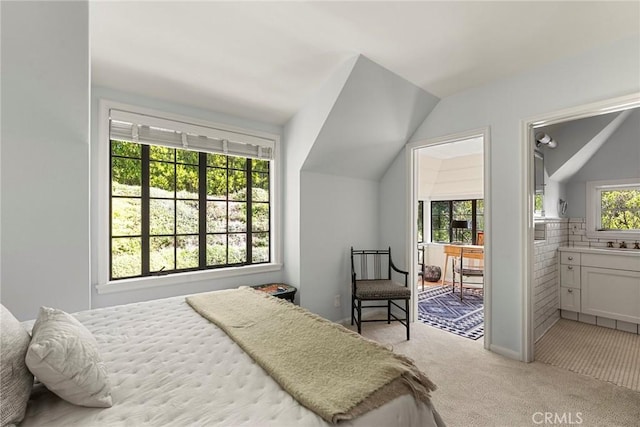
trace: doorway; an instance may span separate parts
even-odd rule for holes
[[[523,202],[527,237],[525,272],[525,299],[523,327],[525,361],[530,362],[535,359],[536,342],[540,339],[563,318],[578,321],[582,318],[597,324],[597,318],[581,312],[579,304],[577,311],[562,310],[560,272],[555,261],[560,247],[595,248],[608,244],[603,240],[590,236],[585,212],[590,209],[587,199],[586,181],[597,181],[611,178],[604,175],[623,170],[624,159],[618,161],[614,167],[600,167],[595,156],[610,143],[602,140],[604,136],[611,137],[617,128],[606,130],[616,124],[621,127],[632,110],[640,107],[640,93],[555,112],[523,121],[522,128],[523,140],[527,144],[521,164],[523,172],[526,198]],[[559,247],[554,249],[549,259],[553,264],[549,272],[549,300],[555,299],[550,308],[548,318],[541,318],[542,304],[539,300],[544,291],[540,286],[540,280],[539,255],[551,240],[544,234],[550,229],[549,224],[553,224],[554,233],[551,237]],[[590,131],[596,135],[590,138],[581,137],[584,146],[570,148],[569,131],[576,132],[577,126],[593,127]],[[543,153],[543,198],[541,202],[536,168],[539,151]],[[602,319],[602,324],[617,325],[609,320]],[[602,129],[597,132],[596,121],[601,122]],[[579,291],[571,290],[570,295],[580,295]],[[543,209],[536,209],[536,204],[542,204]],[[620,325],[628,327],[627,322]],[[549,146],[549,140],[555,141]],[[589,153],[593,158],[585,156]]]
[[[490,206],[489,157],[490,145],[488,128],[408,144],[409,182],[411,204],[408,241],[411,245],[407,249],[414,297],[413,305],[414,321],[437,327],[483,343],[485,348],[489,346],[491,289],[490,272]],[[464,286],[453,287],[454,260],[459,261],[460,248],[471,251],[472,247],[479,248],[480,255],[473,259],[463,258],[465,272],[472,267],[482,270],[480,277],[465,277]],[[442,315],[457,322],[438,325],[439,319],[429,317],[434,313],[425,308],[426,299],[442,297],[443,301],[433,301],[433,310],[442,309]],[[452,299],[455,309],[450,309],[443,298]],[[473,307],[473,301],[479,302],[479,309]],[[422,269],[422,264],[429,266],[429,270]],[[452,253],[453,249],[458,250],[457,257]],[[481,325],[476,328],[478,317]],[[461,278],[457,275],[457,284]]]

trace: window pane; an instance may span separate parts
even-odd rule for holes
[[[601,228],[607,230],[640,230],[640,190],[626,190],[606,190],[601,191]]]
[[[112,279],[127,277],[138,276],[141,274],[141,238],[113,238],[111,242],[112,260]]]
[[[269,203],[254,203],[252,206],[252,231],[269,231]]]
[[[150,148],[150,159],[155,160],[162,160],[172,162],[174,161],[174,154],[175,150],[172,148],[151,145]]]
[[[227,235],[207,235],[207,265],[211,266],[216,265],[225,265],[227,260],[226,259],[226,253]]]
[[[175,186],[175,173],[174,164],[151,161],[149,165],[150,181],[150,193],[151,197],[172,198],[176,195],[174,194]]]
[[[256,263],[259,262],[269,262],[269,233],[254,233],[252,236],[252,262]]]
[[[112,140],[111,143],[112,155],[119,156],[137,158],[141,158],[141,145],[135,143],[122,141]]]
[[[136,196],[140,196],[141,192],[141,175],[142,177],[141,161],[136,159],[112,158],[112,195]]]
[[[246,163],[247,159],[239,157],[229,156],[228,159],[228,167],[230,168],[242,170],[246,170]]]
[[[175,270],[175,262],[174,245],[175,237],[150,237],[150,271],[153,272]]]
[[[269,170],[269,161],[263,160],[254,160],[256,159],[252,160],[252,167],[253,171],[259,171],[268,172]]]
[[[199,253],[198,236],[179,236],[176,238],[177,244],[177,252],[176,269],[195,268],[199,266]]]
[[[212,168],[208,168],[207,173],[207,198],[209,199],[226,200],[227,190],[227,169]]]
[[[246,234],[229,234],[229,244],[228,248],[229,258],[229,264],[246,263]]]
[[[246,200],[246,194],[247,196],[246,187],[246,172],[229,170],[229,200]]]
[[[228,231],[233,232],[246,231],[246,203],[242,202],[229,202],[229,218]]]
[[[227,202],[207,202],[207,210],[206,214],[207,220],[207,233],[222,232],[227,232]]]
[[[177,197],[184,198],[198,199],[198,194],[199,190],[198,185],[198,177],[199,171],[197,166],[176,165],[176,187]]]
[[[227,156],[223,155],[215,154],[207,154],[207,165],[209,166],[213,166],[226,168],[227,164]]]
[[[449,242],[449,233],[450,221],[449,202],[447,201],[431,202],[431,218],[432,242]]]
[[[269,202],[269,173],[253,172],[252,175],[252,200],[256,201]]]
[[[174,227],[175,219],[175,200],[159,199],[150,199],[150,235],[171,234],[175,233]]]
[[[132,236],[141,234],[141,200],[136,198],[112,198],[112,227],[111,234],[113,237],[118,236]]]
[[[199,165],[199,156],[198,152],[187,150],[176,149],[176,162],[181,163],[185,163],[195,165]]]
[[[176,222],[177,228],[177,234],[194,234],[198,233],[199,227],[199,201],[192,201],[176,200],[177,214]]]

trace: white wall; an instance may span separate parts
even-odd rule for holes
[[[567,197],[568,205],[567,212],[570,217],[584,218],[586,214],[586,182],[590,181],[632,178],[640,178],[640,109],[636,109],[585,165],[567,182]]]
[[[435,200],[474,198],[481,198],[484,190],[483,163],[483,154],[475,154],[440,160],[431,158],[427,155],[420,154],[418,168],[419,177],[418,200],[430,199]]]
[[[91,274],[92,292],[92,307],[101,307],[200,292],[231,288],[239,286],[275,282],[282,282],[284,275],[283,271],[238,276],[213,280],[199,281],[176,285],[160,286],[152,288],[105,294],[99,294],[94,287],[98,282],[97,270],[98,260],[97,253],[98,237],[98,197],[91,197],[91,235],[92,241]],[[109,88],[94,86],[92,90],[92,107],[91,176],[92,180],[91,191],[94,195],[99,195],[98,180],[98,121],[102,119],[99,115],[99,100],[104,99],[165,112],[251,130],[260,131],[276,134],[282,134],[282,127],[256,121],[150,98],[132,93],[128,93]],[[281,158],[278,170],[283,171]],[[284,203],[280,199],[280,209]]]
[[[527,145],[520,138],[520,121],[530,117],[578,105],[632,93],[640,89],[640,40],[636,37],[619,41],[572,57],[568,57],[516,76],[443,99],[414,134],[411,141],[418,141],[491,126],[491,206],[486,207],[497,232],[491,231],[492,270],[492,325],[489,340],[493,349],[515,357],[523,355],[523,337],[522,333],[523,305],[523,230],[528,226],[520,220],[524,217],[522,182],[524,177],[520,168],[520,160]],[[381,186],[388,189],[381,199],[383,205],[386,201],[385,196],[392,194],[401,195],[405,206],[409,204],[406,192],[406,164],[399,164],[403,171],[385,177]],[[381,229],[387,229],[406,222],[406,214],[402,209],[390,215],[381,215]],[[394,203],[399,202],[394,195]]]
[[[354,56],[339,67],[311,99],[306,106],[287,122],[284,129],[284,187],[285,201],[283,210],[285,282],[301,288],[301,275],[300,271],[301,255],[301,169],[312,147],[356,62],[358,57]],[[302,298],[302,288],[297,297]]]
[[[301,272],[300,281],[303,291],[300,301],[301,305],[313,312],[332,320],[339,320],[350,317],[351,288],[350,275],[350,247],[361,249],[378,248],[378,236],[377,232],[379,223],[378,211],[379,183],[375,181],[315,173],[304,170],[301,174],[301,185],[304,191],[301,195],[301,212],[300,227],[301,233],[300,268]],[[341,308],[334,307],[334,297],[340,294]]]
[[[53,306],[70,312],[90,308],[89,265],[89,113],[90,81],[88,21],[88,3],[84,1],[72,2],[1,2],[2,76],[1,86],[2,100],[1,219],[2,236],[1,299],[20,321],[36,317],[40,305]]]

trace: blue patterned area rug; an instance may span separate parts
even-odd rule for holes
[[[481,291],[466,289],[462,302],[457,289],[455,295],[451,291],[451,286],[437,286],[418,293],[418,319],[424,323],[470,339],[476,340],[484,335],[483,312],[483,296]]]

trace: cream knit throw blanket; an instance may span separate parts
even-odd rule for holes
[[[324,319],[286,301],[246,287],[238,289],[226,290],[195,295],[185,298],[195,311],[222,329],[297,401],[329,422],[350,419],[407,393],[413,393],[415,398],[429,404],[429,392],[435,390],[435,386],[410,360],[337,324]]]

